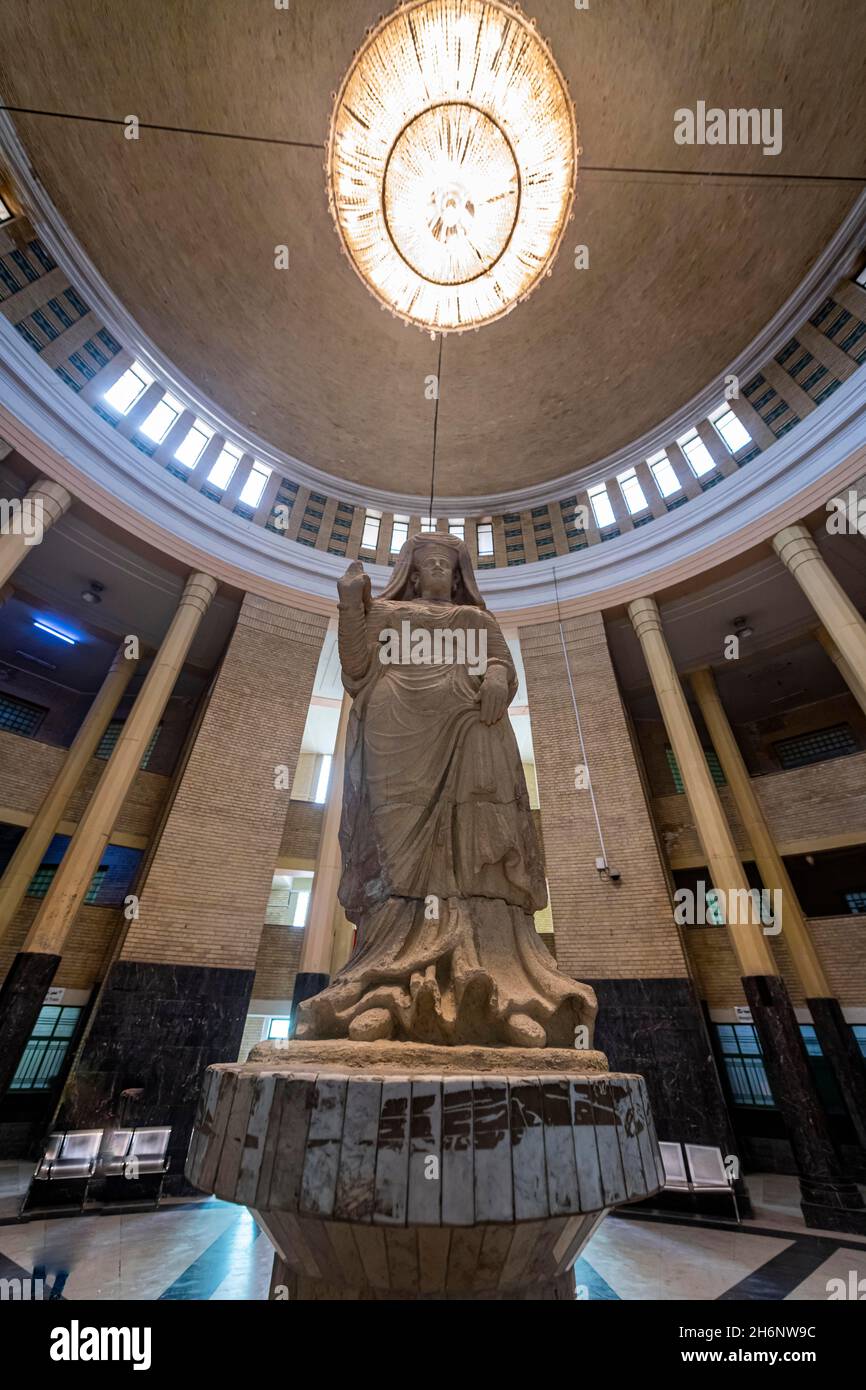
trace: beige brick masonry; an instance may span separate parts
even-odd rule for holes
[[[688,973],[664,873],[609,652],[603,620],[599,613],[564,620],[565,637],[586,750],[610,863],[623,875],[619,884],[604,881],[594,865],[600,850],[589,790],[575,789],[575,768],[582,760],[559,628],[557,622],[521,627],[520,642],[526,675],[557,956],[560,968],[579,978],[683,977]]]
[[[142,892],[139,921],[132,923],[121,953],[123,959],[245,969],[255,967],[276,860],[279,856],[291,785],[328,619],[247,594]],[[275,788],[275,770],[279,765],[288,768],[287,788]]]

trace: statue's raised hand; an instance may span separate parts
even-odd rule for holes
[[[371,582],[369,576],[365,573],[362,563],[358,560],[354,560],[349,566],[337,585],[339,598],[341,605],[361,608],[365,611],[369,608],[371,600]]]

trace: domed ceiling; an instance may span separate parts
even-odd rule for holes
[[[858,94],[866,90],[866,8],[843,0],[601,0],[580,11],[567,0],[532,0],[525,7],[549,42],[575,100],[583,150],[575,216],[551,276],[513,313],[479,331],[443,340],[436,492],[476,497],[549,481],[609,455],[676,411],[734,359],[794,291],[863,188],[856,183],[682,178],[684,172],[857,175],[864,173],[864,119]],[[423,494],[429,489],[433,408],[424,384],[437,367],[438,342],[382,312],[343,256],[329,214],[323,166],[333,94],[385,0],[293,0],[285,10],[263,0],[172,0],[171,5],[17,0],[0,17],[0,77],[4,102],[44,110],[247,136],[247,140],[143,129],[135,142],[114,125],[17,114],[15,124],[46,190],[108,284],[156,347],[217,406],[266,441],[328,473],[374,487]],[[784,144],[775,158],[754,147],[676,145],[673,112],[701,100],[709,106],[782,108]],[[592,166],[677,171],[659,176],[593,171]],[[289,269],[274,269],[275,246],[289,246]],[[576,245],[589,247],[589,268],[575,269]]]

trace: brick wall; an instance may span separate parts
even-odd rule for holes
[[[285,764],[290,788],[328,619],[247,594],[142,892],[139,920],[132,924],[122,950],[122,960],[243,969],[254,968],[289,802],[289,790],[275,788],[274,767]]]
[[[76,916],[74,927],[65,947],[63,957],[53,984],[60,987],[91,990],[102,976],[106,967],[108,954],[121,919],[121,913],[117,907],[100,907],[87,905]],[[0,941],[0,982],[4,978],[16,954],[20,948],[43,900],[35,898],[26,898],[12,920],[9,930]]]
[[[814,702],[779,716],[733,726],[744,761],[754,777],[781,772],[778,756],[774,751],[774,744],[785,739],[841,724],[849,724],[861,750],[866,749],[866,718],[851,694],[841,694],[835,697]],[[655,796],[666,796],[675,789],[665,750],[669,742],[663,723],[658,719],[642,719],[635,722],[649,781]],[[712,746],[699,717],[694,711],[706,747]]]
[[[66,750],[41,741],[1,730],[0,735],[0,805],[28,814],[33,815],[58,772],[66,755]],[[152,833],[168,791],[170,780],[168,776],[138,771],[114,828],[115,832],[146,837]],[[63,819],[78,822],[106,765],[107,761],[91,758],[65,810]]]
[[[866,753],[857,753],[789,771],[773,773],[752,780],[777,845],[783,854],[798,853],[839,844],[852,843],[852,836],[866,842]],[[685,794],[654,797],[653,807],[660,833],[674,867],[700,866],[706,862],[691,816]],[[723,786],[719,794],[739,852],[749,857],[750,845],[730,792]]]
[[[558,624],[546,623],[520,628],[520,643],[525,667],[557,957],[561,968],[580,978],[684,977],[687,972],[653,829],[611,661],[601,614],[565,619],[565,635],[586,750],[610,863],[623,874],[619,884],[603,881],[594,864],[600,850],[589,790],[575,790],[575,767],[582,761]]]
[[[289,802],[279,850],[280,858],[293,858],[315,860],[321,831],[324,806],[313,802],[293,800]]]
[[[866,922],[862,917],[847,915],[842,917],[809,919],[809,928],[829,979],[830,986],[843,1007],[863,1007],[866,1003]],[[686,929],[686,947],[694,968],[701,995],[712,1008],[732,1007],[746,1002],[741,986],[734,957],[725,931],[717,927],[698,927]],[[778,938],[768,938],[793,1003],[798,1006],[804,1004],[804,995],[793,969],[783,932]]]
[[[853,696],[848,691],[831,698],[812,702],[780,715],[737,726],[735,730],[747,765],[753,774],[771,773],[779,770],[779,759],[772,745],[782,740],[841,724],[848,724],[862,749],[866,749],[866,716]]]
[[[265,924],[261,935],[256,962],[256,972],[252,995],[256,999],[291,999],[299,963],[304,929],[299,927],[275,926]]]

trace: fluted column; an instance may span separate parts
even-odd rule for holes
[[[94,755],[113,715],[138,665],[138,660],[126,658],[121,645],[104,680],[77,733],[51,786],[47,792],[0,880],[0,938],[9,927],[56,831],[66,806],[90,758]]]
[[[203,573],[191,574],[176,612],[95,791],[79,823],[41,907],[0,991],[0,1097],[4,1095],[39,1013],[46,990],[56,973],[66,940],[110,836],[124,800],[171,693],[196,632],[217,588],[216,581]]]
[[[810,533],[804,525],[798,523],[783,529],[773,537],[774,549],[805,594],[853,675],[856,688],[852,685],[855,695],[866,686],[866,622],[828,567]]]
[[[334,940],[335,913],[338,906],[337,895],[342,869],[339,839],[344,773],[346,734],[352,702],[348,695],[344,694],[342,703],[316,860],[311,898],[303,938],[299,967],[294,986],[292,1005],[293,1021],[300,1003],[324,989],[329,982]]]
[[[856,1184],[843,1178],[791,1003],[760,922],[751,920],[751,912],[727,911],[727,928],[741,974],[743,987],[761,1044],[765,1069],[797,1165],[804,1219],[809,1226],[866,1232],[866,1212]],[[631,602],[628,612],[642,648],[714,886],[728,904],[750,904],[750,890],[681,683],[669,651],[655,600],[649,596]]]
[[[861,1146],[866,1147],[866,1064],[829,983],[783,859],[779,853],[719,695],[712,671],[708,668],[692,673],[691,684],[723,771],[746,831],[764,887],[781,893],[781,930],[808,1005],[822,1050],[833,1069]]]
[[[0,533],[0,589],[5,584],[34,544],[38,544],[44,534],[70,507],[72,499],[68,491],[60,484],[45,478],[40,478],[20,501],[25,525]]]

